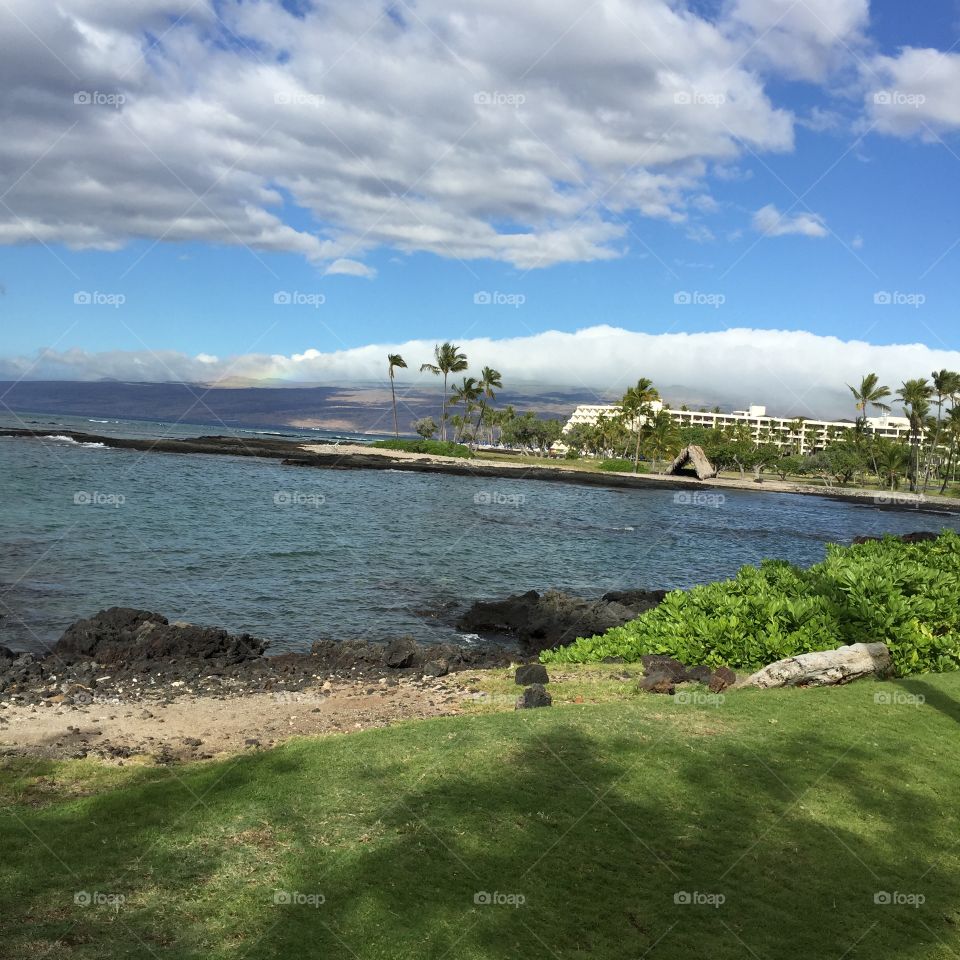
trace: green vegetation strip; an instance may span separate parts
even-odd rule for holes
[[[442,441],[426,439],[419,440],[385,440],[375,441],[369,445],[374,448],[451,457],[472,458],[474,453],[465,445],[449,441]]]
[[[623,626],[540,655],[544,663],[590,663],[614,657],[633,663],[646,654],[668,654],[688,665],[724,665],[747,670],[791,656],[861,642],[884,642],[890,648],[897,676],[960,669],[960,534],[946,530],[937,541],[906,544],[893,537],[850,547],[829,546],[826,561],[804,570],[782,561],[766,561],[759,567],[744,566],[734,579],[670,593],[661,605]]]
[[[960,674],[828,689],[735,692],[718,698],[635,696],[626,701],[444,719],[287,745],[267,752],[186,766],[103,768],[92,762],[6,761],[0,780],[0,953],[3,957],[112,958],[359,958],[672,957],[709,955],[716,960],[750,957],[954,957],[960,949],[960,789]]]

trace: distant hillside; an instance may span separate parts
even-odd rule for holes
[[[0,410],[82,416],[177,421],[216,425],[320,427],[331,430],[378,434],[392,432],[392,411],[389,388],[381,384],[354,384],[349,386],[228,388],[178,383],[157,383],[45,381],[0,382]],[[497,405],[512,405],[519,411],[531,410],[547,416],[567,417],[578,403],[604,402],[590,391],[545,391],[541,393],[501,392]],[[420,417],[439,414],[440,390],[438,381],[430,388],[397,386],[400,432],[412,433],[412,423]]]

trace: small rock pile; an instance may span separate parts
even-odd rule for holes
[[[646,692],[671,695],[675,693],[676,685],[689,682],[707,685],[711,693],[719,693],[736,683],[737,676],[734,671],[724,666],[712,670],[706,666],[687,667],[676,659],[662,655],[646,655],[640,658],[644,669],[644,676],[638,681],[638,688]]]
[[[532,709],[552,706],[552,698],[544,686],[550,681],[545,667],[538,663],[530,663],[519,666],[515,674],[515,684],[526,687],[517,699],[515,706],[515,710]]]

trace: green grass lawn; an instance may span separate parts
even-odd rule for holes
[[[587,679],[569,688],[586,701],[538,711],[483,713],[288,744],[271,751],[171,768],[8,760],[0,770],[0,956],[22,958],[460,958],[819,958],[956,957],[960,949],[960,673],[829,689],[736,692],[718,700],[631,694],[621,680],[602,681],[594,698]],[[491,694],[514,695],[499,675],[489,682]],[[481,892],[512,902],[474,902]]]

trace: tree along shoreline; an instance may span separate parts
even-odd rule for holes
[[[301,442],[212,436],[183,439],[163,438],[121,438],[68,430],[32,430],[20,428],[0,429],[0,436],[27,439],[66,437],[80,443],[96,443],[110,448],[162,453],[242,456],[281,460],[286,465],[333,469],[375,469],[492,478],[535,480],[616,489],[655,488],[686,492],[687,497],[693,498],[698,490],[740,490],[750,493],[775,493],[814,496],[892,511],[949,514],[960,514],[960,499],[946,497],[924,498],[920,495],[848,488],[826,488],[769,479],[760,482],[722,478],[701,481],[691,477],[642,473],[634,474],[571,469],[560,465],[529,465],[517,462],[420,456],[395,456],[388,450],[341,451],[335,443],[322,452],[307,450]],[[696,504],[696,499],[678,499],[678,505]]]

